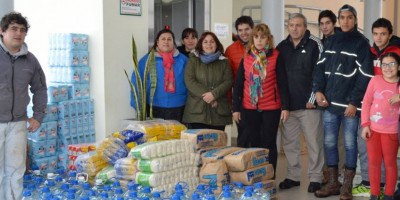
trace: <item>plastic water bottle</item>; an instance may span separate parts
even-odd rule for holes
[[[207,185],[201,184],[200,183],[197,187],[196,191],[194,192],[197,193],[201,196],[202,196],[204,192]]]
[[[142,197],[142,200],[150,200],[150,198],[148,197]]]
[[[193,193],[191,196],[191,200],[201,200],[200,195],[199,193]]]
[[[142,190],[140,196],[141,198],[142,196],[142,200],[144,196],[145,197],[151,198],[152,197],[151,192],[151,188],[149,187],[144,187],[140,190]]]
[[[112,190],[115,191],[117,189],[122,189],[123,192],[122,186],[121,188],[120,183],[117,179],[116,181],[113,182]]]
[[[162,198],[161,197],[161,193],[159,192],[153,192],[153,194],[151,200],[161,200]]]
[[[204,192],[202,199],[203,200],[208,200],[208,197],[215,197],[213,192],[211,188],[207,188]]]
[[[103,191],[104,192],[100,193],[100,198],[98,199],[103,200],[109,200],[109,196],[107,192]]]
[[[221,200],[233,200],[236,198],[232,197],[231,191],[230,193],[229,188],[229,186],[228,189],[223,191],[222,194]]]
[[[136,191],[131,191],[133,192],[130,192],[128,197],[125,198],[128,200],[140,200],[140,198],[138,198],[137,193]]]
[[[90,184],[91,183],[83,183],[82,187],[82,191],[80,195],[80,197],[88,196],[89,194],[90,189],[91,191]]]
[[[244,194],[245,192],[244,187],[242,182],[236,182],[235,185],[234,189],[236,193],[235,196],[236,199],[240,199]]]
[[[173,195],[171,198],[171,200],[181,200],[179,195]]]
[[[76,190],[75,196],[76,195],[78,198],[82,192],[81,187],[78,182],[77,180],[72,180],[70,183],[70,190],[71,188]]]
[[[114,192],[114,194],[113,199],[117,199],[119,197],[123,197],[123,192],[122,188],[116,188]]]
[[[76,198],[75,199],[75,194],[73,193],[68,193],[67,196],[67,198],[65,199],[70,200],[75,200]]]
[[[31,193],[31,197],[34,198],[32,199],[39,198],[39,194],[36,189],[36,185],[33,183],[32,183],[28,185],[28,189]]]
[[[63,199],[67,197],[68,192],[69,188],[69,184],[65,183],[63,184],[62,184],[60,188],[57,190],[58,191],[54,193],[56,196]]]
[[[65,172],[64,169],[59,169],[57,170],[58,176],[56,177],[61,177],[63,181],[65,181],[67,177]]]
[[[222,188],[222,192],[218,195],[217,199],[219,200],[223,198],[223,195],[225,191],[228,191],[229,193],[230,189],[228,185],[224,185]]]
[[[117,197],[116,200],[124,200],[124,197],[120,196],[122,197]]]
[[[53,194],[49,193],[47,194],[46,194],[44,199],[47,200],[53,200],[54,196]]]
[[[93,190],[97,193],[99,194],[103,192],[104,186],[103,181],[100,179],[96,179],[95,185],[92,187],[92,191]]]
[[[71,173],[70,171],[69,177],[67,182],[70,183],[72,182],[70,181],[77,180],[76,176],[77,176],[76,172],[72,171]]]
[[[22,200],[34,200],[34,198],[33,198],[30,190],[26,190],[23,192],[23,196]]]
[[[254,194],[255,193],[254,197],[255,196],[257,199],[266,200],[270,200],[270,193],[268,191],[263,188],[263,183],[257,183],[253,185],[255,186]]]
[[[46,194],[52,194],[50,192],[50,188],[46,186],[42,188],[42,191],[40,195],[39,196],[40,199],[45,199]]]
[[[22,188],[26,189],[27,188],[29,184],[33,183],[32,176],[30,175],[24,175],[23,184],[24,187]]]
[[[88,191],[88,196],[90,200],[97,200],[98,199],[96,193],[96,192],[91,189],[91,190]]]
[[[87,196],[83,196],[85,197],[81,197],[80,200],[89,200],[91,199]]]
[[[215,197],[214,196],[211,196],[207,197],[207,200],[215,200]]]
[[[242,200],[254,200],[256,199],[252,197],[252,192],[250,190],[246,190],[246,191],[243,197],[239,199]]]
[[[135,184],[130,182],[129,184],[128,182],[128,189],[125,193],[124,196],[125,198],[130,197],[130,193],[133,192],[137,192],[137,188],[139,185],[140,184]]]

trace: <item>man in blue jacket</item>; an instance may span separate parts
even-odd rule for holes
[[[328,182],[322,189],[315,192],[315,196],[320,197],[325,197],[340,194],[340,199],[346,200],[352,198],[352,185],[357,163],[357,133],[360,117],[361,103],[370,78],[373,76],[373,66],[370,57],[369,45],[368,41],[357,29],[357,13],[353,6],[345,4],[338,12],[339,19],[338,19],[342,32],[337,33],[329,37],[326,42],[324,51],[315,69],[313,90],[316,94],[316,100],[319,107],[323,109],[324,136],[325,134],[324,145],[326,156],[326,161],[328,168]],[[342,188],[338,180],[338,154],[337,139],[341,123],[343,123],[344,130],[344,139],[346,155],[344,179]]]
[[[27,130],[34,132],[38,129],[45,115],[45,111],[47,102],[47,90],[44,73],[38,61],[33,54],[29,52],[24,41],[26,35],[29,27],[27,20],[19,13],[9,13],[3,17],[0,23],[0,32],[1,36],[0,45],[0,134],[0,199],[14,200],[18,200],[22,198],[22,188],[23,177],[26,167]],[[28,119],[26,110],[30,99],[28,95],[28,86],[33,94],[33,117]],[[27,129],[27,122],[30,123]]]

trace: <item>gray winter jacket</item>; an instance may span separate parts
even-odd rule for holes
[[[24,43],[18,53],[12,54],[5,46],[0,39],[0,122],[3,123],[27,120],[27,106],[30,102],[30,98],[28,92],[28,85],[33,95],[33,118],[39,122],[42,122],[44,117],[47,103],[47,88],[44,73],[38,61],[34,55],[28,51],[26,44]]]

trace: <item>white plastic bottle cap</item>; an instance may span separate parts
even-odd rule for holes
[[[47,173],[47,177],[48,179],[52,179],[55,178],[55,174],[53,173]]]
[[[104,182],[100,179],[96,179],[96,185],[101,184]]]

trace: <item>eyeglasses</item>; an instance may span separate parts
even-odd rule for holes
[[[397,67],[398,63],[394,62],[389,62],[391,63],[383,63],[381,64],[381,68],[385,68],[392,67],[392,68]]]

